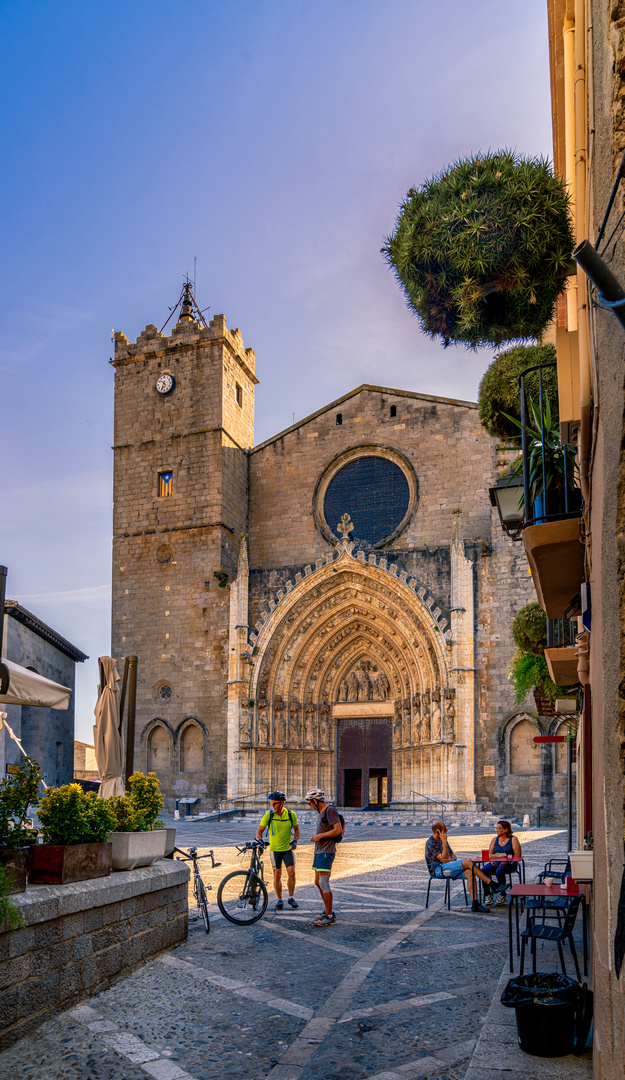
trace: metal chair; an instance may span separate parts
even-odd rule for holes
[[[553,877],[562,883],[571,872],[570,860],[567,856],[567,859],[555,858],[550,859],[544,866],[544,870],[538,874],[538,879],[539,883],[543,883],[545,877]],[[554,869],[554,867],[562,867],[562,869]]]
[[[556,918],[560,926],[561,920],[567,909],[568,899],[565,895],[561,897],[543,897],[527,898],[525,905],[526,912],[541,910],[543,923],[547,918]],[[545,864],[544,871],[540,872],[537,879],[540,884],[544,883],[544,879],[549,876],[562,883],[570,873],[570,858],[562,859],[552,858]],[[555,870],[554,867],[561,867]]]
[[[568,939],[571,952],[574,962],[578,982],[581,982],[581,975],[573,938],[573,932],[579,907],[582,899],[580,895],[570,900],[563,918],[562,924],[558,926],[548,926],[545,922],[537,923],[533,917],[528,917],[528,925],[521,935],[521,951],[520,972],[523,976],[524,968],[525,946],[527,941],[531,942],[532,962],[532,972],[536,973],[536,940],[543,940],[554,941],[557,945],[563,974],[566,975],[566,971],[562,946],[563,940]]]
[[[453,879],[449,876],[440,878],[435,876],[434,872],[428,868],[430,876],[427,890],[425,907],[428,908],[430,895],[430,889],[433,881],[438,882],[438,881],[445,883],[444,901],[450,911],[451,908],[451,883]],[[468,906],[468,896],[466,886],[466,880],[463,874],[462,879],[464,890],[465,905]]]

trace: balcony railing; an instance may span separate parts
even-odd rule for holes
[[[558,368],[555,361],[525,369],[519,376],[520,400],[522,465],[524,509],[524,527],[569,518],[579,517],[581,506],[581,492],[575,481],[575,473],[571,450],[554,438],[553,428],[549,429],[546,422],[549,414],[543,382],[543,373],[550,368]],[[528,403],[526,377],[534,372],[538,372],[538,402]],[[538,430],[532,427],[532,420],[538,419]]]
[[[563,648],[576,645],[577,629],[577,624],[576,620],[570,620],[564,619],[547,619],[547,648]]]

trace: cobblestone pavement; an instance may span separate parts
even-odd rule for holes
[[[333,880],[336,926],[313,928],[312,920],[322,907],[311,877],[312,846],[305,843],[311,827],[304,827],[298,854],[298,910],[275,913],[273,893],[265,919],[250,927],[237,927],[224,920],[211,902],[211,933],[207,936],[192,906],[189,940],[45,1025],[0,1055],[0,1076],[16,1080],[147,1080],[184,1080],[188,1076],[204,1080],[420,1080],[463,1080],[507,955],[507,908],[493,909],[490,915],[472,915],[465,906],[462,885],[455,885],[451,913],[443,907],[441,887],[433,887],[430,908],[424,909],[428,877],[422,857],[427,830],[377,826],[361,840],[345,840],[338,850]],[[255,822],[184,826],[178,835],[181,846],[195,841],[202,850],[212,845],[223,866],[203,876],[214,887],[237,861],[234,844],[252,838]],[[548,856],[563,854],[566,837],[562,830],[518,832],[527,860],[527,878],[531,881]],[[463,828],[451,834],[456,854],[480,852],[491,834]],[[550,953],[548,971],[556,968]]]

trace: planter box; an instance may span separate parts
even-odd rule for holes
[[[64,845],[37,844],[32,846],[30,856],[29,880],[30,884],[62,884],[109,876],[111,871],[112,846],[110,842]]]
[[[128,870],[148,866],[165,856],[167,837],[167,828],[143,832],[113,832],[109,838],[112,845],[112,868],[117,871]]]
[[[569,854],[571,865],[571,875],[576,880],[593,879],[594,859],[594,855],[593,851],[571,851]]]
[[[6,847],[0,847],[0,864],[4,868],[9,887],[9,894],[23,893],[26,888],[27,871],[29,858],[29,847],[10,848]]]
[[[166,832],[166,839],[165,856],[172,856],[173,850],[174,852],[176,833],[176,827],[169,827],[165,830]]]

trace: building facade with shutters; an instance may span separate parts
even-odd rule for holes
[[[316,785],[343,806],[400,805],[425,796],[462,808],[480,804],[506,814],[533,812],[539,803],[547,819],[564,815],[565,768],[551,745],[538,747],[532,737],[558,729],[558,721],[515,706],[508,672],[513,650],[511,626],[515,612],[533,597],[523,548],[503,536],[487,493],[511,454],[483,431],[475,403],[364,384],[258,446],[253,446],[255,355],[220,314],[205,327],[189,312],[167,337],[149,325],[134,344],[116,333],[113,583],[113,655],[138,657],[135,766],[157,772],[169,807],[177,797],[198,796],[203,810],[223,799],[259,796],[278,786],[294,800]]]

